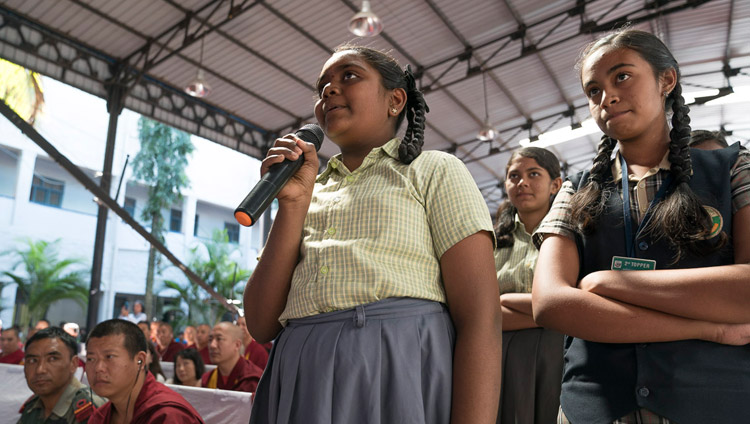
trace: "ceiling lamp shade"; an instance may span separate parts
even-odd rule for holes
[[[498,135],[497,130],[491,125],[489,115],[487,92],[486,81],[486,73],[482,73],[483,83],[484,101],[485,115],[485,119],[481,128],[477,135],[477,139],[481,141],[491,141],[495,140]]]
[[[206,81],[204,75],[204,71],[200,68],[195,78],[191,80],[185,88],[185,92],[193,97],[197,97],[201,98],[208,95],[210,93],[211,89],[210,85]]]
[[[202,68],[203,48],[203,39],[201,39],[201,46],[199,64],[197,73],[196,77],[189,82],[185,88],[185,92],[191,96],[201,98],[207,96],[211,91],[211,87],[206,81],[204,72]]]
[[[496,130],[489,122],[489,120],[485,120],[482,128],[477,135],[477,139],[481,141],[490,141],[496,139],[497,135],[498,135]]]
[[[373,37],[379,35],[383,28],[383,25],[381,19],[371,11],[369,0],[363,0],[361,10],[350,19],[348,26],[350,32],[359,37]]]

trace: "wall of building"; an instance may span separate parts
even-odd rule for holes
[[[59,239],[62,256],[82,257],[90,267],[93,254],[97,208],[92,194],[4,118],[0,121],[0,252],[19,245],[24,238],[51,240]],[[172,206],[183,211],[182,226],[179,232],[167,232],[166,237],[167,246],[181,261],[187,262],[192,248],[210,238],[213,230],[224,228],[224,222],[234,222],[233,209],[258,180],[260,164],[257,160],[193,135],[194,150],[186,170],[192,185],[183,191],[184,201]],[[36,128],[60,151],[93,178],[102,168],[108,118],[104,101],[53,80],[44,78],[43,83],[46,101],[45,111]],[[101,287],[103,292],[99,320],[113,317],[120,305],[114,305],[115,296],[119,293],[142,295],[145,289],[148,243],[111,211],[108,219]],[[111,196],[115,197],[118,181],[124,178],[117,201],[122,205],[126,196],[136,199],[136,219],[147,227],[150,223],[140,221],[140,212],[147,198],[147,187],[133,179],[131,166],[124,167],[128,154],[131,162],[140,147],[137,125],[139,115],[125,109],[120,116],[116,140]],[[43,205],[28,201],[34,173],[65,182],[64,194],[61,208]],[[254,269],[261,240],[261,226],[241,228],[235,256],[240,267]],[[6,327],[11,320],[16,288],[11,286],[3,290],[0,317]],[[164,277],[185,284],[189,283],[181,272],[164,259]],[[10,267],[10,257],[0,257],[0,272]],[[198,237],[194,237],[195,214],[200,215]],[[163,210],[163,215],[169,224],[169,210]],[[79,310],[70,319],[80,319]],[[162,295],[175,295],[166,291]]]

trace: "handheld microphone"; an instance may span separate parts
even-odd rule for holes
[[[301,155],[296,161],[287,160],[270,166],[268,170],[235,210],[234,215],[239,224],[248,227],[254,224],[271,203],[281,189],[303,164],[305,157]],[[296,131],[295,136],[305,141],[315,145],[316,150],[319,150],[324,137],[322,129],[316,124],[308,124]]]

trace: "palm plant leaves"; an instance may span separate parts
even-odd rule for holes
[[[210,241],[191,249],[191,258],[188,266],[208,284],[223,296],[229,299],[237,298],[241,293],[241,289],[246,279],[252,274],[250,270],[239,268],[231,258],[235,248],[228,240],[226,230],[215,230]],[[183,316],[187,318],[187,322],[192,324],[201,323],[216,324],[227,310],[221,305],[209,298],[199,286],[192,284],[183,287],[179,284],[169,280],[164,280],[161,290],[172,289],[178,292],[178,296],[188,307],[187,313],[182,311]],[[202,252],[201,246],[205,247],[205,253]],[[178,310],[174,306],[168,310]]]
[[[71,270],[77,265],[82,264],[84,260],[71,258],[59,259],[58,248],[59,240],[49,242],[41,240],[37,241],[25,239],[25,248],[4,252],[18,257],[17,261],[10,268],[0,274],[9,280],[10,284],[17,284],[17,298],[22,304],[22,314],[20,325],[25,328],[33,322],[43,318],[51,304],[60,299],[72,299],[82,306],[86,305],[88,298],[87,272],[82,270]],[[20,267],[21,273],[13,272]]]

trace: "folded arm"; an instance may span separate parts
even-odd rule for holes
[[[750,206],[746,206],[734,214],[733,233],[732,237],[736,264],[727,266],[649,271],[599,271],[588,275],[580,281],[580,289],[613,299],[687,318],[725,323],[750,323]]]

